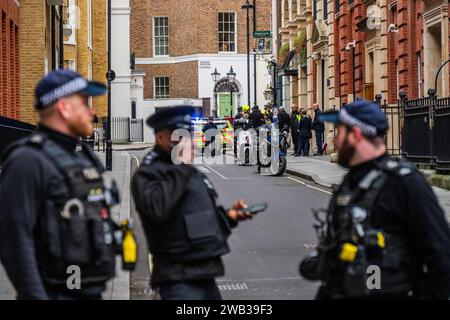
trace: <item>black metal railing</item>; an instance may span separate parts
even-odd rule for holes
[[[143,119],[131,119],[127,117],[113,117],[111,120],[111,141],[120,143],[133,142],[144,142]],[[101,130],[98,129],[100,139],[105,140],[108,127],[108,123],[107,118],[103,118],[101,122],[102,126]]]
[[[35,126],[28,123],[23,122],[4,117],[0,116],[0,156],[4,152],[8,145],[15,141],[19,139],[27,136],[35,130]]]
[[[404,154],[407,159],[419,164],[427,164],[439,171],[450,171],[450,131],[447,129],[450,128],[450,98],[443,98],[439,99],[433,96],[412,100],[403,99],[404,121],[403,136]]]
[[[387,151],[390,155],[397,156],[402,156],[402,108],[400,104],[394,105],[389,105],[385,99],[382,104],[381,98],[382,100],[382,95],[376,95],[375,103],[377,103],[386,115],[386,120],[388,124],[388,130],[385,136]]]

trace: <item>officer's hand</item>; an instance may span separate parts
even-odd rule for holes
[[[243,199],[238,199],[233,205],[227,212],[227,214],[229,218],[235,221],[239,221],[243,220],[252,219],[252,214],[248,211],[244,209],[248,207],[247,205]]]

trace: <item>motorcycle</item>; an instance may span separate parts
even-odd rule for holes
[[[289,149],[288,134],[288,127],[283,127],[279,134],[279,144],[277,149],[278,157],[279,162],[277,167],[275,169],[275,173],[272,169],[270,173],[275,176],[280,176],[284,174],[286,170],[287,166],[287,150]],[[272,132],[269,126],[265,126],[260,129],[259,134],[260,139],[262,139],[262,143],[257,145],[267,150],[267,157],[270,161],[264,161],[268,159],[258,159],[258,173],[261,173],[261,168],[272,168],[272,161],[271,163],[272,156]],[[258,152],[259,155],[259,149]]]
[[[250,165],[253,163],[252,158],[253,152],[251,152],[254,146],[253,140],[255,141],[254,137],[252,137],[252,133],[251,126],[249,120],[245,118],[241,118],[234,121],[234,128],[239,130],[235,130],[234,142],[235,148],[235,156],[237,157],[239,165]]]

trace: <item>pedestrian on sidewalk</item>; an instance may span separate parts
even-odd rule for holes
[[[326,217],[317,218],[322,226],[317,230],[319,241],[316,254],[310,256],[301,263],[300,272],[306,279],[323,281],[316,299],[437,299],[448,300],[450,296],[450,230],[442,209],[439,205],[434,192],[414,164],[388,156],[384,139],[388,127],[384,112],[374,102],[359,100],[346,106],[338,112],[326,112],[319,119],[335,123],[338,131],[334,141],[338,154],[338,163],[342,166],[350,169],[340,186],[334,191]]]
[[[300,124],[301,116],[298,110],[298,106],[294,104],[291,106],[292,111],[290,119],[291,133],[291,134],[293,145],[294,150],[293,155],[296,155],[298,150],[299,142],[300,128]]]
[[[312,127],[315,132],[317,151],[314,155],[317,156],[323,155],[323,137],[325,128],[324,123],[319,120],[319,117],[322,113],[318,104],[316,103],[314,104],[313,105],[314,115],[314,119],[312,123]]]
[[[301,111],[301,118],[299,126],[299,143],[297,151],[295,157],[300,157],[301,155],[305,156],[309,156],[310,144],[310,139],[312,139],[312,121],[308,114],[307,113],[306,109],[302,108]]]
[[[283,106],[280,106],[278,109],[277,117],[278,121],[278,127],[280,131],[280,132],[285,129],[288,133],[290,130],[290,118]]]
[[[88,103],[89,97],[106,94],[106,87],[102,84],[88,81],[75,72],[61,69],[50,73],[38,83],[35,91],[36,107],[40,120],[37,131],[9,147],[1,162],[3,168],[0,181],[0,253],[1,261],[17,293],[17,299],[54,299],[58,300],[91,299],[100,299],[107,281],[113,277],[115,272],[116,246],[114,239],[114,229],[118,228],[110,217],[110,207],[119,202],[116,183],[105,183],[104,168],[91,149],[87,147],[80,152],[75,152],[79,138],[91,135],[93,130],[93,112]]]
[[[209,179],[192,165],[193,157],[193,147],[189,134],[176,144],[171,141],[172,132],[177,129],[190,129],[193,107],[170,107],[153,115],[147,120],[147,124],[155,130],[156,146],[144,159],[143,163],[132,178],[132,192],[146,236],[149,249],[153,257],[153,271],[151,275],[151,286],[158,289],[162,300],[219,300],[221,296],[214,278],[224,275],[224,267],[221,256],[230,251],[227,241],[233,227],[237,226],[238,222],[253,217],[245,208],[247,204],[242,200],[237,200],[228,211],[217,204],[217,193]],[[176,153],[175,146],[181,154],[170,157]]]

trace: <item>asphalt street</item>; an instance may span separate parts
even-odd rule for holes
[[[280,177],[264,176],[256,174],[256,166],[241,166],[237,164],[198,164],[197,168],[207,175],[218,191],[220,204],[229,207],[236,198],[244,198],[249,205],[264,202],[269,204],[267,211],[259,214],[251,220],[242,222],[233,232],[230,238],[231,253],[224,257],[226,275],[217,281],[224,299],[313,299],[317,288],[317,283],[308,282],[299,276],[298,267],[300,259],[311,251],[314,244],[316,243],[311,208],[321,208],[327,206],[330,196],[330,191],[311,182],[289,175]],[[148,265],[146,259],[140,259],[140,266],[131,276],[131,299],[149,299],[151,292],[146,288],[148,281]],[[146,151],[129,152],[140,160]],[[145,242],[142,231],[137,230],[139,243]],[[141,258],[145,253],[141,250]]]

